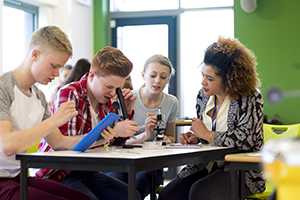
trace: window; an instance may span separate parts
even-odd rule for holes
[[[234,32],[233,9],[208,9],[206,10],[192,11],[186,12],[181,15],[180,28],[181,37],[180,40],[180,58],[181,65],[179,77],[181,81],[179,85],[182,102],[181,103],[181,115],[188,117],[196,117],[196,112],[195,108],[196,102],[196,96],[201,86],[202,77],[200,64],[202,63],[205,49],[213,42],[217,40],[219,36],[230,37],[234,37]],[[197,23],[195,23],[195,19],[198,19]]]
[[[150,0],[152,1],[146,0],[148,1],[142,0],[110,0],[110,8],[111,12],[124,11],[136,11],[155,10],[159,10],[174,9],[178,9],[179,4],[179,0]]]
[[[2,27],[3,32],[2,34],[3,48],[2,55],[3,61],[3,65],[2,72],[6,72],[11,70],[17,67],[22,61],[26,52],[27,47],[27,43],[28,43],[32,33],[37,27],[37,22],[38,8],[32,5],[24,3],[19,1],[13,0],[4,0],[3,14],[2,19]]]
[[[220,7],[224,7],[233,6],[233,0],[181,0],[181,7],[184,8],[211,8],[216,7],[214,8]]]
[[[196,114],[195,106],[196,102],[196,96],[201,86],[202,81],[200,64],[203,60],[203,54],[208,45],[217,40],[219,36],[230,37],[234,37],[234,14],[233,10],[234,0],[166,0],[162,1],[158,0],[147,1],[135,0],[110,0],[111,10],[111,17],[116,21],[122,19],[129,19],[133,20],[142,17],[175,16],[179,19],[175,31],[177,34],[176,41],[172,47],[176,51],[174,61],[176,69],[178,83],[177,92],[177,96],[180,100],[180,117],[194,117]],[[158,51],[152,46],[163,44],[166,38],[160,37],[160,40],[156,40],[154,35],[149,34],[146,30],[138,34],[147,36],[147,40],[143,42],[139,41],[136,36],[127,30],[123,41],[128,43],[128,47],[134,53],[135,57],[144,59],[143,54],[145,49],[149,52]],[[141,75],[132,73],[133,84],[138,82],[138,88],[141,84]],[[145,43],[143,50],[134,47]],[[150,25],[146,23],[142,25]],[[118,47],[122,48],[122,44]],[[143,63],[141,60],[139,63]]]

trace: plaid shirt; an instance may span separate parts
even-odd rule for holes
[[[92,128],[92,117],[90,107],[90,102],[88,98],[87,81],[87,75],[84,75],[79,81],[71,83],[61,88],[58,92],[55,98],[51,108],[52,113],[56,112],[62,103],[69,101],[74,101],[78,112],[78,115],[74,117],[66,123],[59,128],[62,134],[66,136],[70,136],[81,135],[88,133]],[[53,179],[58,181],[62,181],[65,176],[68,172],[61,170],[53,170],[45,168],[39,170],[36,174],[37,177],[44,177]],[[112,104],[110,100],[106,105],[100,104],[98,106],[97,116],[99,121],[105,117],[106,113],[113,111]],[[43,139],[39,146],[39,151],[45,152],[48,151],[53,151],[50,145]]]

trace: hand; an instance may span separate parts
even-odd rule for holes
[[[107,127],[101,134],[105,141],[106,142],[108,142],[112,140],[117,134],[113,128],[109,127]]]
[[[197,118],[193,118],[192,120],[192,124],[191,131],[199,138],[201,138],[209,142],[211,142],[213,140],[213,136],[212,132],[208,130],[202,121],[203,120],[201,120]]]
[[[154,128],[157,126],[157,118],[155,113],[149,113],[151,112],[147,113],[146,112],[147,117],[145,121],[145,131],[147,136],[150,137],[151,133],[152,135],[153,133]]]
[[[196,135],[195,135],[191,132],[186,132],[188,133],[184,133],[180,135],[179,140],[181,144],[196,144],[198,143],[198,139]]]
[[[58,127],[64,124],[72,118],[78,114],[78,113],[75,108],[75,102],[71,101],[69,101],[61,104],[57,111],[53,114],[51,118],[53,121],[56,127]]]
[[[129,137],[131,136],[139,130],[139,128],[137,122],[130,120],[125,120],[123,121],[117,122],[113,129],[116,133],[115,137]]]
[[[163,142],[166,142],[164,143],[168,144],[172,143],[176,140],[171,136],[164,135]]]
[[[123,90],[122,88],[122,93],[124,97],[125,105],[127,109],[127,113],[130,114],[131,114],[134,108],[136,98],[137,97],[133,95],[132,90],[125,88]]]

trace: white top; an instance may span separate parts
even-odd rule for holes
[[[0,81],[7,81],[1,86],[0,90],[1,94],[0,103],[0,120],[10,120],[13,126],[13,130],[19,130],[33,127],[42,121],[45,116],[46,108],[42,104],[41,100],[37,98],[36,90],[32,88],[32,95],[29,97],[22,93],[15,83],[11,76],[7,76]],[[3,152],[0,146],[0,177],[13,177],[17,176],[20,172],[20,163],[15,159],[15,155],[11,156],[6,156]],[[8,85],[13,82],[11,91],[4,91],[9,87]],[[8,101],[11,100],[11,103]]]
[[[217,114],[216,121],[216,132],[226,132],[228,128],[227,121],[228,113],[230,104],[230,100],[228,96],[226,96]],[[210,96],[205,109],[202,116],[203,120],[203,122],[207,128],[207,129],[211,131],[212,129],[212,118],[208,115],[209,111],[213,109],[215,106],[215,96]]]

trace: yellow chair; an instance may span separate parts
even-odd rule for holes
[[[300,135],[300,124],[282,125],[281,125],[264,124],[263,127],[264,143],[266,143],[270,140],[288,138],[292,138],[299,137]],[[261,193],[257,193],[247,197],[246,199],[254,199],[267,200],[272,193],[274,189],[274,187],[271,182],[267,181],[266,182],[266,187],[265,191]]]

